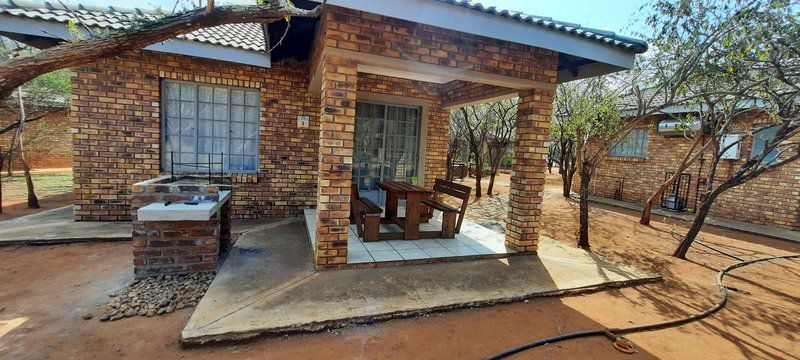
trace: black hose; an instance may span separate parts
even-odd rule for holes
[[[720,310],[726,303],[728,298],[727,289],[723,282],[723,278],[729,271],[759,262],[783,259],[787,259],[800,258],[800,253],[795,255],[766,257],[732,264],[719,271],[717,275],[716,282],[717,289],[722,297],[711,308],[696,314],[683,318],[638,326],[618,328],[591,330],[565,334],[539,340],[502,351],[486,358],[490,360],[502,359],[525,350],[551,343],[572,339],[590,336],[604,335],[611,339],[615,339],[617,334],[628,334],[637,332],[658,330],[670,327],[679,326],[691,322],[702,319]]]

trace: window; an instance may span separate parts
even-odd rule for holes
[[[762,124],[754,126],[753,141],[751,151],[751,158],[755,158],[765,150],[766,142],[775,138],[780,127],[778,124]],[[778,153],[777,149],[774,149],[766,156],[762,162],[764,165],[775,163],[777,159]]]
[[[167,171],[174,166],[174,171],[191,172],[206,172],[210,166],[213,171],[252,173],[257,171],[258,148],[259,92],[255,90],[231,87],[165,80],[162,84],[162,169]],[[174,164],[171,162],[174,154]]]
[[[625,138],[613,147],[610,153],[611,156],[644,158],[647,154],[648,140],[648,136],[649,132],[648,129],[634,129],[629,132]]]

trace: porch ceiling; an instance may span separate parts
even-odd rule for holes
[[[330,47],[325,47],[322,51],[321,60],[329,55],[357,60],[358,70],[363,72],[402,78],[425,81],[443,84],[455,80],[498,86],[511,89],[528,89],[535,88],[555,90],[556,84],[524,78],[518,78],[476,71],[389,57]],[[318,93],[321,89],[322,67],[325,61],[319,61],[313,71],[308,91]]]

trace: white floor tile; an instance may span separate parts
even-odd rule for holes
[[[431,257],[421,249],[414,249],[412,250],[398,250],[397,252],[402,256],[404,260],[427,259]]]
[[[388,242],[384,241],[378,241],[376,242],[367,242],[363,243],[366,249],[371,252],[374,251],[383,251],[394,250],[392,247]]]
[[[446,249],[453,253],[456,256],[465,256],[478,255],[478,252],[474,250],[471,247],[463,245],[462,246],[448,247]]]
[[[446,247],[467,246],[455,239],[436,239],[435,241],[439,244],[445,247]]]
[[[373,258],[368,252],[364,251],[348,251],[347,262],[350,264],[365,263],[369,263],[374,262]]]
[[[432,258],[442,258],[451,257],[455,256],[452,252],[447,249],[443,247],[438,247],[440,248],[426,248],[422,250]]]
[[[418,247],[422,249],[433,248],[440,248],[444,246],[438,242],[436,241],[438,240],[428,239],[422,239],[420,240],[413,240],[412,242]]]
[[[359,242],[353,241],[348,240],[348,252],[366,252],[367,250],[363,243]]]
[[[479,254],[483,255],[490,254],[496,254],[501,252],[496,250],[495,250],[489,247],[481,245],[476,245],[478,246],[468,246]]]
[[[391,241],[387,241],[392,247],[394,249],[399,251],[400,250],[418,250],[419,248],[418,246],[411,241],[403,240],[389,240]]]
[[[404,260],[397,251],[393,250],[384,250],[382,251],[369,251],[370,254],[373,258],[375,262],[395,261]]]

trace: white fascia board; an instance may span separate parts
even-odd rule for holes
[[[250,65],[267,68],[271,67],[271,62],[269,54],[241,49],[191,41],[178,39],[173,39],[162,42],[153,44],[143,48],[149,50],[183,55],[211,59]]]
[[[379,1],[375,0],[328,0],[328,4],[377,14],[425,24],[466,33],[529,45],[600,62],[626,69],[633,68],[635,53],[613,46],[605,45],[596,41],[520,21],[436,1],[426,0],[406,0],[402,1],[390,0]]]
[[[211,59],[244,64],[267,68],[271,67],[270,55],[264,53],[180,39],[173,39],[162,42],[152,44],[144,48],[148,50],[183,55]],[[5,32],[36,36],[57,39],[69,39],[75,36],[67,29],[66,24],[36,19],[30,19],[7,15],[0,15],[0,32]],[[85,29],[80,28],[84,35],[88,35]]]

